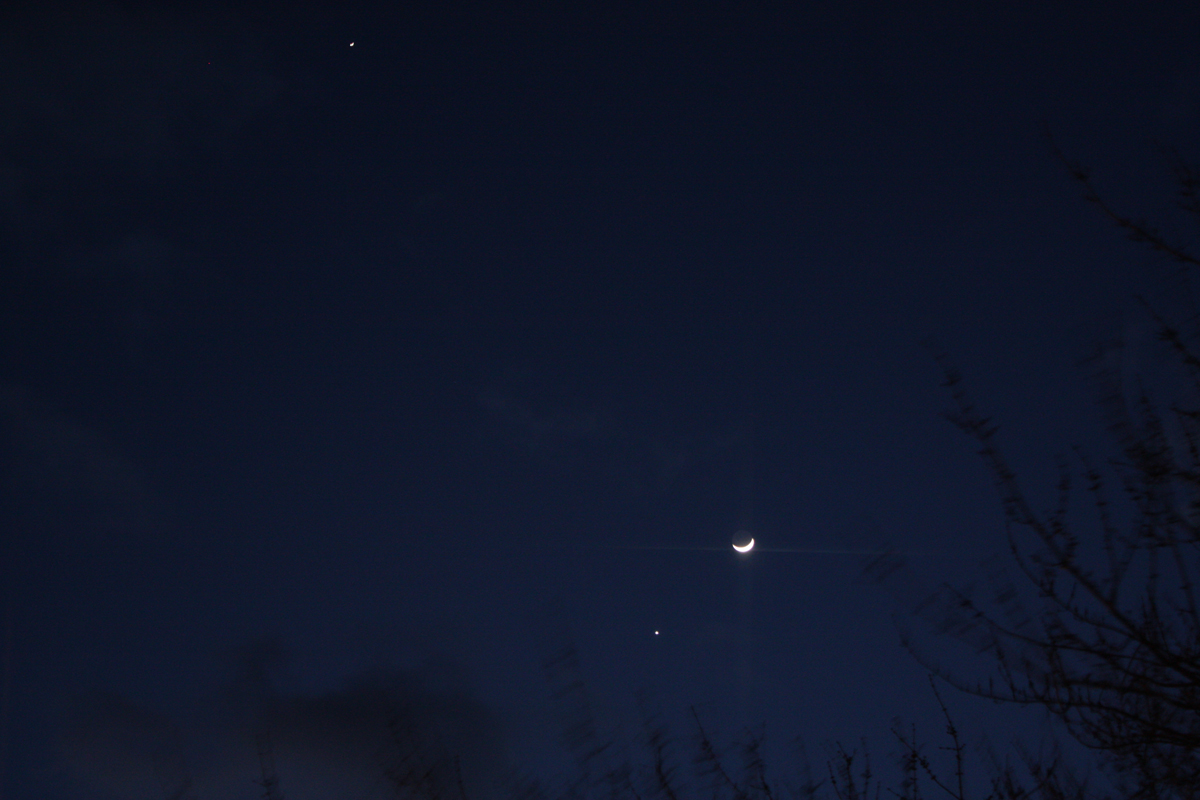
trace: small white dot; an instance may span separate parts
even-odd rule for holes
[[[654,633],[654,635],[658,636],[660,632],[657,630],[655,630]]]
[[[349,46],[352,47],[353,47],[355,43],[353,42],[351,42]]]

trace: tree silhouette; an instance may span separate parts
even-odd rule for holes
[[[1037,510],[999,449],[996,425],[980,412],[964,388],[961,373],[942,358],[945,380],[955,404],[948,418],[975,441],[1000,494],[1007,525],[1009,548],[1020,574],[1037,593],[1032,605],[1012,584],[999,583],[991,602],[980,602],[966,592],[947,587],[937,606],[942,628],[994,657],[996,672],[984,681],[965,680],[957,673],[927,663],[939,675],[961,689],[999,701],[1043,707],[1064,723],[1071,736],[1097,753],[1124,796],[1140,798],[1200,797],[1200,612],[1194,582],[1200,570],[1200,344],[1195,331],[1174,322],[1139,297],[1173,359],[1179,396],[1163,405],[1142,382],[1128,387],[1118,370],[1097,364],[1101,402],[1119,455],[1102,468],[1080,448],[1060,463],[1056,503],[1046,512]],[[1133,240],[1147,246],[1189,271],[1200,266],[1200,258],[1147,223],[1118,213],[1097,192],[1087,171],[1055,150],[1085,196]],[[1200,223],[1200,173],[1175,158],[1178,205],[1195,223]],[[1078,479],[1095,513],[1085,523],[1073,509]],[[1033,765],[1034,773],[1055,777],[1044,765]]]

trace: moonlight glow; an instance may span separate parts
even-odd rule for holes
[[[736,540],[732,545],[734,550],[740,553],[748,553],[753,549],[755,542],[752,536],[750,539],[743,544],[738,544]]]

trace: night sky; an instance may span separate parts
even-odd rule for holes
[[[935,738],[943,727],[922,666],[899,643],[921,587],[984,578],[982,560],[1005,549],[1002,509],[973,445],[940,415],[950,406],[935,353],[959,366],[1037,499],[1050,496],[1055,456],[1077,442],[1104,447],[1084,357],[1115,339],[1128,372],[1154,362],[1153,327],[1133,297],[1173,298],[1170,272],[1086,204],[1048,141],[1090,168],[1111,203],[1132,214],[1171,220],[1169,147],[1194,157],[1200,110],[1200,5],[1093,3],[442,3],[171,5],[15,3],[0,11],[0,392],[5,692],[3,798],[166,797],[189,776],[197,799],[257,797],[256,733],[268,731],[287,798],[389,797],[378,770],[380,709],[400,698],[417,737],[458,753],[473,797],[491,800],[513,772],[548,779],[570,768],[562,733],[575,701],[556,686],[576,674],[557,656],[573,646],[597,721],[637,751],[643,715],[660,714],[685,735],[689,705],[722,742],[750,724],[783,747],[801,734],[818,764],[824,742],[870,740],[882,766],[897,716]],[[951,692],[944,695],[972,736],[1037,727],[1037,721]],[[863,576],[869,553],[883,548],[909,564],[902,587],[877,586]],[[759,547],[742,559],[728,545],[744,527]]]

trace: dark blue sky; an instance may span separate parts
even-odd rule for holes
[[[480,754],[469,778],[484,787],[505,759],[554,770],[559,715],[543,662],[572,640],[601,720],[638,734],[637,690],[648,689],[668,716],[694,704],[722,737],[760,721],[777,741],[873,738],[883,761],[894,716],[941,731],[922,669],[897,643],[898,600],[863,581],[857,556],[759,551],[742,563],[724,549],[745,517],[763,549],[897,547],[924,585],[983,576],[977,561],[1004,548],[1000,507],[970,443],[938,415],[949,404],[926,341],[947,352],[1004,427],[1003,442],[1037,488],[1070,443],[1104,444],[1081,360],[1097,343],[1121,337],[1129,374],[1156,359],[1135,292],[1170,302],[1168,273],[1086,205],[1045,142],[1045,126],[1121,209],[1162,219],[1171,188],[1163,147],[1193,155],[1200,110],[1200,10],[1191,4],[970,4],[798,3],[736,7],[451,3],[374,5],[152,8],[135,5],[45,4],[0,16],[0,424],[4,438],[4,589],[12,663],[3,786],[10,797],[135,797],[192,773],[199,798],[253,796],[253,726],[269,716],[287,797],[384,796],[371,780],[373,704],[386,685],[449,727],[448,744]],[[974,700],[953,698],[976,734],[999,724]]]

